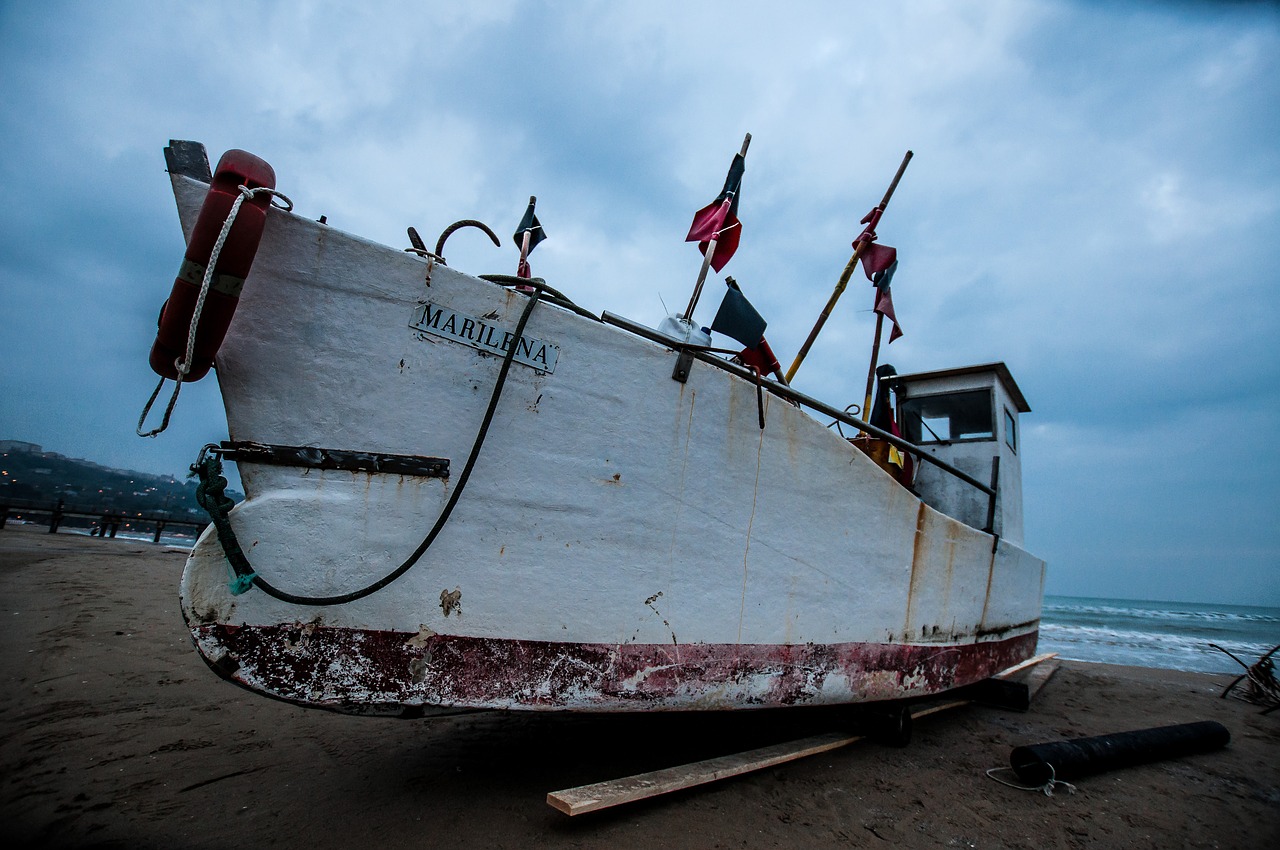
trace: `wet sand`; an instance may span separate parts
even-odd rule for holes
[[[605,716],[485,713],[419,721],[350,717],[273,702],[222,681],[198,659],[178,612],[177,583],[186,554],[150,544],[45,533],[37,527],[11,525],[0,533],[2,648],[0,655],[0,831],[9,846],[104,847],[589,847],[903,847],[907,848],[1280,847],[1280,711],[1263,718],[1255,706],[1217,695],[1231,677],[1067,662],[1024,715],[974,705],[919,720],[911,746],[901,750],[865,742],[760,772],[573,819],[546,806],[547,792],[727,753],[830,729],[833,717],[804,710],[772,714]],[[987,768],[1005,766],[1014,745],[1204,719],[1218,720],[1233,734],[1227,750],[1081,778],[1076,794],[1026,792],[1004,787],[983,775]]]

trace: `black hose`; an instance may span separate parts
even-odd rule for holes
[[[477,276],[481,279],[504,286],[537,286],[544,294],[545,298],[548,302],[568,309],[583,317],[599,322],[601,318],[579,306],[566,296],[547,284],[542,278],[525,278],[517,276],[501,274],[484,274]]]
[[[504,387],[517,347],[513,344],[505,355],[486,411],[469,456],[450,497],[434,525],[413,553],[397,568],[380,579],[358,590],[334,596],[320,597],[296,595],[275,587],[254,570],[235,539],[224,510],[221,519],[211,510],[224,550],[236,575],[243,580],[251,580],[253,585],[274,598],[290,604],[309,606],[340,605],[366,597],[387,586],[411,569],[434,542],[460,498],[484,443]],[[514,339],[520,339],[532,311],[542,295],[543,285],[532,281],[524,281],[534,288],[513,333]],[[224,540],[224,526],[231,539]]]

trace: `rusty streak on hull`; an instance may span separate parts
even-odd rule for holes
[[[979,681],[1032,655],[1038,638],[1038,621],[1016,636],[967,643],[926,645],[855,643],[821,645],[653,644],[580,644],[439,635],[305,625],[237,626],[222,624],[192,625],[197,645],[211,666],[229,680],[270,696],[312,706],[364,714],[371,706],[613,711],[752,708],[851,703],[925,696]]]

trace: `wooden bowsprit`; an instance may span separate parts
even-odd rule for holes
[[[836,732],[830,732],[780,744],[630,776],[551,792],[547,796],[547,804],[571,817],[652,797],[771,767],[805,757],[835,750],[862,740],[867,736]],[[1057,664],[1040,665],[1057,657],[1055,652],[1037,656],[1005,670],[988,680],[1010,681],[1028,669],[1035,668],[1025,681],[1029,700],[1039,691],[1057,669]],[[912,706],[909,711],[909,721],[980,701],[966,698]]]

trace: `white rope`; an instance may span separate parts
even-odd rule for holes
[[[1050,797],[1054,796],[1054,786],[1064,786],[1070,794],[1075,795],[1077,788],[1072,784],[1061,780],[1057,780],[1054,775],[1053,765],[1047,764],[1050,772],[1050,779],[1042,786],[1032,786],[1017,784],[994,775],[998,772],[1004,772],[1017,773],[1011,768],[998,767],[985,771],[988,777],[1006,786],[1020,790],[1031,791],[1042,791],[1045,795]]]
[[[183,357],[175,359],[174,364],[177,374],[174,392],[166,408],[166,412],[159,427],[146,432],[142,430],[144,422],[164,382],[163,377],[144,408],[135,432],[141,437],[153,437],[164,431],[168,426],[170,416],[175,406],[183,382],[191,367],[199,324],[207,296],[215,277],[214,272],[223,247],[244,200],[251,199],[258,193],[266,193],[285,202],[282,210],[291,211],[294,205],[288,197],[271,188],[259,187],[252,189],[240,184],[239,194],[235,199],[214,245],[207,263],[189,327],[186,349]]]
[[[142,412],[135,430],[139,437],[153,437],[167,429],[170,417],[176,403],[181,387],[181,379],[176,383],[174,392],[167,406],[160,426],[147,432],[142,431],[144,423],[166,379],[162,377],[151,395]]]
[[[206,268],[190,325],[185,357],[181,360],[175,359],[175,367],[179,374],[178,381],[181,382],[190,371],[190,364],[194,356],[195,340],[204,304],[213,281],[215,270],[219,256],[244,200],[251,199],[258,193],[264,193],[281,198],[285,202],[287,211],[292,211],[292,201],[281,193],[266,187],[250,189],[243,185],[239,185],[239,194],[234,201],[212,250]]]

